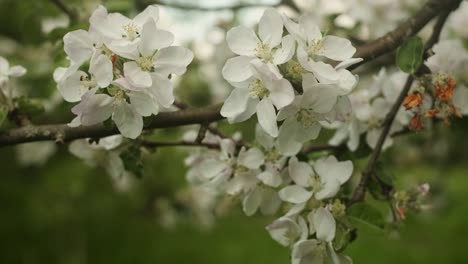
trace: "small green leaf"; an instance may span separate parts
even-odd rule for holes
[[[348,210],[348,216],[353,225],[360,226],[364,226],[374,230],[382,231],[384,227],[384,219],[382,215],[379,210],[374,207],[364,203],[358,203],[351,206]]]
[[[349,244],[350,243],[356,239],[356,229],[347,227],[344,225],[340,223],[338,223],[336,227],[336,232],[334,242],[334,247],[336,251],[340,252],[344,250]]]
[[[6,119],[8,115],[8,107],[5,105],[0,105],[0,128]]]
[[[409,39],[408,41],[398,48],[396,58],[396,62],[399,68],[406,73],[413,74],[417,71],[421,64],[423,59],[424,45],[420,37],[415,36]]]
[[[135,176],[139,178],[143,177],[144,172],[143,171],[143,165],[141,155],[141,151],[138,145],[131,145],[131,146],[120,154],[120,157],[124,165],[125,170],[132,172]]]

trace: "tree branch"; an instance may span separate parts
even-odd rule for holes
[[[439,14],[449,12],[458,7],[462,0],[429,0],[415,15],[399,26],[394,30],[377,39],[359,47],[358,47],[354,57],[359,58],[363,58],[362,62],[352,65],[347,69],[352,70],[365,63],[381,56],[396,49],[409,38],[416,34],[431,20]]]
[[[207,12],[214,11],[231,10],[235,11],[246,8],[257,7],[274,7],[278,6],[283,5],[287,6],[298,12],[300,11],[296,4],[295,4],[293,0],[283,0],[277,3],[272,5],[260,3],[252,4],[254,3],[241,3],[234,5],[225,6],[205,7],[196,5],[165,1],[155,0],[137,0],[136,4],[139,9],[144,9],[147,5],[155,4],[172,8],[183,10],[193,10]]]
[[[119,133],[116,127],[107,127],[101,124],[90,126],[83,126],[72,128],[63,123],[56,125],[29,125],[22,127],[13,129],[0,133],[0,146],[5,146],[28,142],[53,140],[59,142],[65,142],[76,139],[83,138],[98,138],[113,135]],[[161,113],[151,118],[145,125],[145,129],[150,129],[171,127],[217,121],[223,118],[219,113],[222,104],[215,105],[202,108],[182,110],[174,112]]]

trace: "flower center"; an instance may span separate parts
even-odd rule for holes
[[[273,60],[273,56],[272,56],[270,47],[266,44],[260,43],[258,43],[256,48],[255,49],[255,56],[261,59],[265,62],[270,62]]]
[[[256,97],[260,99],[264,98],[264,97],[269,95],[269,90],[265,87],[261,81],[257,79],[253,81],[249,84],[250,94],[252,97]]]
[[[153,67],[154,61],[153,56],[150,56],[146,57],[139,57],[136,61],[138,65],[139,65],[141,69],[148,72],[154,70],[154,65]]]
[[[316,193],[323,189],[323,182],[322,184],[320,177],[318,175],[314,175],[310,177],[311,181],[310,185],[315,193]]]
[[[316,54],[321,48],[322,50],[323,44],[322,40],[312,40],[309,44],[309,53],[308,51],[309,56]]]
[[[96,81],[95,81],[88,76],[86,75],[82,75],[80,78],[80,84],[84,87],[90,89],[88,88],[93,88],[97,86],[97,85]]]
[[[382,123],[382,119],[376,116],[371,116],[368,121],[368,124],[369,128],[376,128],[380,127]]]
[[[123,28],[125,32],[126,33],[122,35],[122,37],[127,39],[131,41],[135,40],[136,38],[140,36],[139,30],[137,26],[135,24],[131,23],[124,25]]]
[[[273,149],[267,152],[265,158],[266,161],[269,162],[274,162],[280,159],[282,155],[281,154],[281,153],[274,148]]]
[[[317,122],[317,117],[315,113],[312,110],[303,108],[299,110],[296,115],[296,120],[300,123],[306,128],[310,127],[312,125],[316,122]]]

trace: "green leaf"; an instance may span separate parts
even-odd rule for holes
[[[143,168],[143,164],[141,156],[141,151],[138,145],[132,145],[131,146],[120,154],[120,157],[124,165],[125,170],[126,170],[133,173],[136,177],[141,178],[142,178],[144,173]]]
[[[27,115],[35,115],[43,113],[45,109],[41,101],[42,100],[32,98],[24,97],[26,96],[22,96],[18,98],[13,99],[19,111]]]
[[[348,217],[353,224],[358,227],[363,226],[375,230],[379,231],[383,231],[384,226],[385,222],[383,217],[379,210],[374,207],[364,203],[358,203],[351,206],[348,210]]]
[[[0,105],[0,128],[6,119],[8,115],[8,107],[5,105]]]
[[[350,243],[356,239],[356,229],[347,227],[344,225],[340,223],[338,223],[336,227],[336,232],[333,245],[334,245],[335,250],[339,252],[343,251]]]
[[[420,37],[415,36],[409,39],[408,41],[398,48],[396,58],[396,62],[399,68],[406,73],[413,74],[417,71],[421,64],[423,59],[424,45]]]

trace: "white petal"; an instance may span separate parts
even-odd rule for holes
[[[124,102],[120,102],[115,108],[112,118],[116,125],[120,133],[125,137],[133,139],[137,138],[141,134],[143,127],[143,120],[141,115],[132,107],[128,103]]]
[[[338,81],[339,79],[339,75],[337,71],[330,65],[322,62],[323,61],[319,61],[317,62],[309,63],[308,70],[312,71],[317,79],[321,82],[325,82],[329,83],[331,82]],[[302,63],[301,65],[306,68]]]
[[[258,188],[254,188],[251,192],[246,195],[242,202],[243,208],[244,213],[248,216],[253,216],[260,206],[262,201],[262,189],[257,187]]]
[[[333,36],[325,36],[322,40],[322,49],[318,50],[316,54],[324,56],[337,61],[342,61],[351,58],[356,51],[356,48],[353,47],[351,42],[347,39],[339,37]]]
[[[283,22],[281,17],[277,11],[273,8],[266,9],[259,22],[259,26],[258,33],[259,31],[259,36],[263,43],[268,45],[271,48],[278,46],[281,42],[283,31]]]
[[[331,155],[324,159],[318,159],[314,165],[314,168],[317,174],[322,178],[326,180],[334,178],[338,180],[342,184],[346,182],[351,176],[353,171],[353,163],[350,161],[345,161],[339,162],[335,156]]]
[[[82,99],[83,108],[81,115],[81,124],[86,126],[95,124],[100,123],[106,120],[111,116],[112,112],[112,106],[113,98],[107,95],[103,94],[94,94],[86,100]]]
[[[199,167],[203,177],[208,180],[209,180],[215,177],[221,173],[222,171],[226,169],[226,164],[222,161],[215,159],[205,159],[207,160],[203,160]]]
[[[154,64],[155,72],[163,76],[171,74],[181,75],[185,73],[187,66],[192,62],[193,58],[193,53],[188,49],[184,47],[174,46],[164,48],[160,49],[154,58],[155,62]]]
[[[250,70],[250,62],[252,59],[252,57],[242,56],[237,56],[227,60],[222,70],[222,74],[224,78],[228,81],[233,82],[242,82],[247,80],[252,77],[252,73]]]
[[[312,110],[317,113],[324,114],[330,112],[336,104],[338,96],[336,88],[332,85],[322,84],[316,84],[309,87],[307,83],[303,83],[304,89],[305,90],[303,98],[301,105],[306,108]]]
[[[267,88],[270,92],[269,97],[273,103],[277,108],[278,109],[280,109],[290,104],[291,104],[294,99],[294,90],[291,84],[288,80],[284,79],[282,79],[277,81],[273,81]]]
[[[143,26],[141,34],[141,40],[138,47],[141,54],[146,57],[153,56],[154,52],[162,48],[168,47],[172,44],[174,40],[174,36],[170,32],[162,30],[158,30],[156,27],[156,23],[152,20],[148,20]]]
[[[323,183],[323,185],[321,189],[316,193],[315,194],[315,198],[318,200],[322,200],[331,198],[336,196],[340,189],[341,184],[339,180],[334,178],[329,178],[331,179],[322,179]]]
[[[282,183],[282,179],[279,173],[273,173],[269,171],[263,171],[256,177],[266,185],[276,188],[277,187]]]
[[[255,33],[250,29],[243,26],[239,26],[231,29],[227,32],[226,40],[229,47],[233,52],[239,55],[250,56],[255,56],[255,49],[260,42]]]
[[[225,117],[234,117],[240,114],[246,110],[249,97],[250,97],[248,89],[234,88],[228,98],[225,101],[221,109],[220,114]]]
[[[152,84],[152,80],[149,72],[144,71],[138,66],[136,62],[132,61],[131,61],[124,63],[124,73],[125,77],[131,86],[134,86],[138,88],[146,88],[151,86]]]
[[[282,202],[278,195],[276,191],[271,189],[263,189],[262,200],[263,200],[260,209],[262,214],[265,215],[274,215],[278,210]]]
[[[274,145],[274,138],[269,135],[258,125],[256,125],[255,136],[256,141],[263,147],[267,150],[271,149]]]
[[[238,159],[238,163],[250,169],[258,169],[264,162],[264,155],[262,151],[261,151],[257,148],[251,148],[247,151],[239,153]]]
[[[249,97],[247,101],[247,105],[245,110],[241,113],[233,117],[229,118],[228,117],[228,122],[231,123],[236,123],[243,122],[247,120],[255,114],[257,110],[257,106],[259,102],[258,98],[253,98]]]
[[[290,185],[285,187],[279,191],[279,195],[282,200],[288,202],[295,204],[298,204],[303,203],[309,200],[312,196],[312,192],[305,190],[304,187],[297,185]]]
[[[290,60],[291,60],[294,55],[295,51],[295,43],[296,43],[294,39],[291,35],[288,35],[282,38],[282,47],[278,49],[274,55],[274,57],[273,61],[275,65],[277,65],[285,63]]]
[[[313,217],[312,218],[314,226],[316,230],[316,235],[318,239],[323,241],[330,242],[334,239],[335,235],[336,228],[336,224],[335,220],[332,215],[327,209],[320,207],[315,212]]]
[[[136,16],[134,17],[133,21],[139,25],[143,25],[145,23],[149,20],[153,20],[155,24],[159,19],[159,9],[157,5],[149,5],[148,7]]]
[[[95,59],[91,60],[91,64],[89,70],[89,72],[93,74],[94,78],[94,79],[97,83],[99,87],[103,88],[108,87],[113,78],[113,67],[112,63],[106,55],[100,55]]]
[[[87,90],[87,88],[81,85],[81,81],[80,78],[87,75],[84,72],[80,71],[76,71],[61,82],[57,85],[58,90],[66,102],[76,102],[80,101],[82,96]]]
[[[269,135],[273,137],[277,137],[278,135],[278,129],[276,121],[276,113],[272,103],[268,98],[265,98],[261,100],[257,106],[257,115],[258,121],[260,125]]]
[[[301,128],[298,123],[294,117],[286,119],[283,123],[280,128],[278,139],[278,147],[280,152],[284,155],[290,156],[298,153],[302,147],[302,144],[295,139],[297,131]]]
[[[64,49],[66,53],[72,62],[76,63],[81,65],[82,63],[90,58],[93,51],[93,42],[88,32],[80,29],[70,32],[65,35],[63,39],[64,43]]]
[[[127,94],[130,100],[131,105],[135,108],[136,112],[142,116],[149,116],[153,114],[157,114],[159,110],[159,107],[157,103],[156,105],[155,99],[150,95],[144,92],[128,92]]]
[[[322,35],[320,31],[320,29],[316,23],[316,18],[309,14],[310,15],[305,15],[300,17],[299,20],[299,24],[302,26],[307,38],[306,38],[308,43],[315,40],[320,40],[322,39]]]
[[[18,77],[23,76],[26,72],[27,70],[22,66],[12,66],[8,72],[8,75],[14,77]]]
[[[322,263],[322,261],[318,262],[313,261],[309,262],[309,261],[305,262],[301,261],[301,259],[307,257],[311,257],[311,254],[318,248],[319,244],[318,240],[312,239],[310,240],[305,240],[297,242],[293,247],[292,252],[292,258],[295,259],[299,259],[299,260],[298,264],[309,264]]]
[[[173,84],[171,81],[156,74],[151,74],[152,79],[152,83],[153,83],[149,90],[155,97],[155,98],[160,105],[166,108],[168,108],[174,103],[175,99],[173,91]]]
[[[288,246],[292,244],[298,238],[300,234],[300,230],[298,225],[293,220],[288,217],[282,217],[266,227],[267,230],[272,238],[280,244],[284,246]]]
[[[317,139],[322,127],[319,122],[315,122],[310,125],[304,126],[306,125],[302,125],[296,132],[295,140],[299,142],[304,143],[311,140]]]
[[[296,184],[297,184],[304,187],[309,187],[311,183],[311,179],[314,175],[312,168],[307,163],[303,162],[299,162],[297,158],[296,157],[292,157],[289,161],[288,171],[290,176]]]

